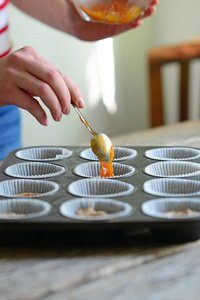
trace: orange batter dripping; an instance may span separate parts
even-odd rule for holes
[[[101,166],[101,178],[109,177],[113,177],[114,176],[113,167],[112,163],[114,158],[114,151],[113,146],[111,148],[110,153],[109,151],[110,157],[110,161],[104,161],[103,162],[102,157],[98,152],[98,156],[96,152],[95,154],[94,148],[95,150],[95,144],[93,140],[91,140],[91,147],[95,155],[97,155],[98,158]]]
[[[105,162],[99,159],[101,166],[101,175],[102,179],[104,177],[113,177],[114,175],[112,162],[114,157],[114,152],[113,147],[112,147],[110,155],[111,159],[111,161],[109,162]]]

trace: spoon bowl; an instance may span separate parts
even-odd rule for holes
[[[108,136],[103,133],[95,133],[92,138],[91,141],[91,142],[92,151],[95,153],[99,160],[101,160],[105,162],[109,162],[112,160],[112,156],[113,148],[112,144]]]
[[[72,102],[72,105],[78,114],[81,120],[92,135],[91,142],[91,146],[92,150],[99,160],[105,162],[112,162],[112,161],[114,157],[114,153],[113,146],[111,141],[107,135],[103,133],[98,133],[93,130],[80,111],[76,105]]]

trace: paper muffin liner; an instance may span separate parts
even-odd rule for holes
[[[144,168],[144,172],[149,175],[159,177],[189,177],[196,176],[200,175],[200,164],[191,162],[181,161],[166,161],[164,162],[159,162],[151,164]]]
[[[163,148],[160,148],[148,150],[143,155],[151,159],[160,160],[187,160],[196,159],[200,157],[200,150],[194,148],[180,147],[167,147]]]
[[[136,188],[131,184],[123,182],[113,179],[83,179],[75,181],[68,186],[68,192],[76,196],[83,197],[107,198],[112,197],[126,196],[134,192]]]
[[[82,177],[92,177],[92,178],[96,177],[100,178],[100,175],[101,167],[99,162],[88,162],[90,163],[86,163],[76,166],[73,171],[74,173],[75,174]],[[114,176],[111,178],[127,177],[133,175],[136,171],[137,170],[133,167],[128,165],[117,163],[113,163],[113,168]]]
[[[64,167],[54,164],[38,162],[29,162],[25,163],[21,163],[9,166],[4,170],[5,174],[6,174],[13,177],[24,178],[33,178],[37,179],[40,178],[44,178],[58,176],[64,173],[66,169]]]
[[[158,196],[171,197],[184,197],[198,195],[200,194],[200,181],[195,180],[179,179],[160,178],[158,179],[154,179],[146,181],[143,186],[143,189],[146,193]]]
[[[76,199],[70,200],[63,203],[60,207],[60,213],[65,217],[74,219],[78,220],[95,221],[103,221],[115,219],[129,216],[133,211],[133,207],[129,204],[124,202],[118,201],[111,199],[92,199],[82,198],[78,198]],[[95,211],[102,211],[108,213],[104,215],[99,215],[93,216],[89,215],[79,215],[76,213],[80,210],[78,209],[84,209],[92,207]]]
[[[171,199],[167,198],[162,198],[164,199],[154,199],[143,203],[141,208],[143,213],[149,216],[160,218],[169,219],[184,219],[200,217],[200,199],[196,198],[186,198],[182,199],[176,198]]]
[[[15,154],[15,156],[21,159],[27,160],[30,161],[51,161],[65,159],[71,156],[72,155],[72,151],[68,149],[60,147],[32,147],[34,148],[29,148],[18,150]]]
[[[137,155],[137,151],[133,149],[120,147],[113,147],[114,149],[114,157],[113,161],[117,161],[128,160],[134,159]],[[94,154],[91,148],[89,148],[82,151],[79,156],[82,158],[89,160],[98,160],[97,156]]]
[[[36,180],[24,179],[13,179],[11,180],[7,180],[0,182],[0,195],[5,197],[20,198],[18,197],[23,198],[23,197],[28,198],[34,198],[41,197],[53,194],[59,190],[59,186],[58,184],[54,182],[41,180],[41,181]],[[27,195],[19,195],[25,193]]]
[[[46,215],[51,209],[51,205],[48,203],[44,201],[37,199],[8,199],[6,200],[0,200],[0,219],[5,219],[14,220],[18,219],[22,220],[30,218],[40,217]]]

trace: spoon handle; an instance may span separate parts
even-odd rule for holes
[[[78,108],[75,103],[71,102],[71,103],[75,110],[78,114],[82,123],[85,125],[90,132],[92,134],[94,134],[95,133],[89,124],[83,116],[79,109]]]

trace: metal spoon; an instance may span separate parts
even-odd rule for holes
[[[82,121],[89,131],[93,136],[91,140],[91,144],[92,150],[99,160],[106,162],[109,162],[113,160],[114,155],[113,146],[111,141],[108,137],[108,136],[103,133],[98,133],[94,131],[83,116],[82,114],[76,105],[72,102],[71,103],[72,105],[79,116],[81,121]]]

